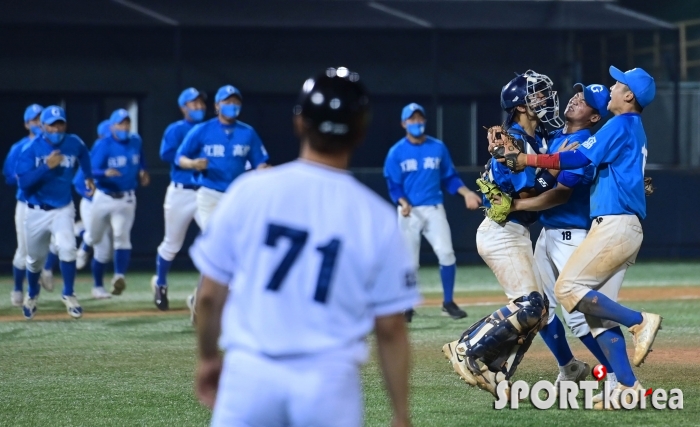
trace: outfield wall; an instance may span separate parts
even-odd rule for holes
[[[643,222],[645,237],[638,259],[700,259],[700,223],[697,219],[700,214],[700,171],[684,171],[658,170],[647,173],[653,177],[656,188],[655,194],[648,198],[648,217]],[[154,266],[156,250],[163,236],[163,216],[162,203],[169,180],[165,173],[157,173],[153,176],[151,187],[138,189],[137,215],[132,234],[134,252],[132,266],[137,269],[148,269]],[[445,205],[451,227],[456,256],[460,264],[481,263],[475,244],[475,232],[483,217],[481,212],[470,212],[466,210],[461,198],[447,195]],[[0,189],[0,229],[4,230],[0,244],[0,272],[9,273],[16,243],[14,231],[14,213],[15,201],[13,193],[9,187],[2,185]],[[380,172],[373,171],[356,171],[355,176],[382,196],[387,197],[386,186]],[[423,264],[436,264],[437,260],[425,241],[422,247],[421,259]],[[479,172],[474,171],[461,173],[463,179],[472,189]],[[192,266],[183,251],[175,262],[175,268],[188,268]],[[187,247],[198,231],[193,225],[188,234]],[[536,224],[532,229],[533,240],[538,238],[540,227]]]

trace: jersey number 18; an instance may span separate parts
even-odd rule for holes
[[[301,252],[307,241],[308,235],[307,231],[292,228],[275,224],[270,224],[265,242],[266,246],[276,247],[279,239],[284,237],[290,240],[291,244],[288,251],[275,271],[267,285],[266,289],[273,291],[278,291],[289,271]],[[325,245],[319,246],[315,249],[320,252],[322,257],[321,266],[318,276],[314,300],[322,304],[326,302],[328,295],[331,280],[336,260],[341,244],[340,240],[335,238]]]

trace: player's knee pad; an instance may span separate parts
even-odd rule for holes
[[[485,364],[492,372],[501,372],[505,374],[508,380],[511,377],[535,336],[548,316],[548,299],[537,292],[533,292],[528,295],[517,298],[504,307],[478,321],[463,333],[459,345],[467,360],[467,364],[473,372],[479,372],[478,360]]]

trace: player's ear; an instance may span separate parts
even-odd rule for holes
[[[405,122],[401,122],[401,124],[402,128],[407,129],[407,126]]]
[[[596,124],[603,118],[598,114],[593,114],[590,118],[590,122],[595,125]]]
[[[304,123],[304,118],[299,114],[293,116],[293,126],[295,135],[299,138],[302,138],[307,132],[307,126],[305,122]]]

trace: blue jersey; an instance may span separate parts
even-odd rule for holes
[[[171,170],[170,174],[172,182],[190,185],[194,183],[195,179],[195,171],[186,169],[180,168],[176,159],[176,153],[188,132],[196,125],[186,120],[179,120],[169,125],[165,131],[161,142],[160,153],[160,158],[171,165]]]
[[[19,178],[19,184],[24,192],[27,202],[36,205],[46,205],[56,208],[68,205],[72,200],[71,183],[77,163],[88,178],[92,178],[90,157],[87,148],[81,139],[73,134],[66,134],[63,140],[58,144],[52,144],[41,136],[35,137],[26,145],[19,156],[16,168],[16,172]],[[63,156],[61,163],[53,169],[49,169],[46,163],[46,159],[54,150],[58,150]]]
[[[595,166],[589,165],[583,168],[561,171],[558,178],[560,183],[576,182],[572,189],[571,195],[567,203],[539,212],[539,221],[545,228],[578,229],[589,229],[591,224],[590,213],[590,189],[595,176]],[[560,130],[550,133],[549,154],[556,153],[563,143],[567,140],[569,145],[576,142],[580,144],[587,140],[591,134],[590,129],[582,129],[572,134],[565,134]],[[566,175],[575,175],[567,179]]]
[[[83,172],[79,169],[75,174],[73,181],[73,185],[77,193],[82,197],[88,200],[92,201],[92,196],[88,194],[88,190],[85,184],[85,176]]]
[[[186,136],[175,156],[175,161],[179,162],[180,157],[184,156],[191,159],[204,158],[208,159],[208,167],[196,176],[195,183],[202,186],[221,192],[225,191],[231,182],[245,171],[246,161],[250,161],[253,168],[257,168],[260,164],[268,162],[268,156],[261,140],[253,128],[247,124],[237,121],[232,125],[223,125],[218,118],[213,118],[195,126]]]
[[[486,179],[497,184],[502,191],[508,194],[513,198],[519,198],[519,192],[533,188],[535,184],[536,168],[531,167],[527,167],[521,172],[515,173],[511,171],[502,163],[500,163],[492,157],[487,165]],[[538,128],[534,137],[530,137],[519,124],[513,122],[507,132],[516,139],[521,141],[525,151],[529,154],[547,153],[547,135],[542,128]],[[529,226],[537,220],[537,213],[533,212],[518,211],[509,214],[506,220]],[[483,205],[490,208],[490,202],[483,196]]]
[[[633,214],[644,220],[646,213],[646,204],[644,186],[644,172],[647,155],[647,141],[640,114],[636,113],[627,113],[612,117],[598,132],[583,143],[579,149],[597,168],[597,177],[592,187],[591,194],[591,218],[599,216]]]
[[[106,193],[119,192],[134,190],[138,187],[139,172],[143,170],[142,139],[137,135],[132,135],[125,141],[117,141],[111,136],[97,140],[91,152],[92,166],[97,188]],[[121,175],[113,177],[107,177],[104,172],[108,169],[116,169]]]
[[[17,182],[16,171],[16,167],[19,155],[24,148],[31,140],[30,136],[26,136],[11,146],[3,166],[3,173],[7,185],[18,187],[16,194],[16,199],[22,202],[26,202],[26,199],[22,190]]]
[[[413,144],[405,137],[396,143],[389,151],[385,161],[384,174],[389,186],[390,194],[397,204],[399,197],[405,197],[412,206],[424,206],[437,205],[443,203],[443,194],[440,185],[445,185],[450,192],[454,194],[460,187],[464,185],[454,168],[449,152],[443,142],[428,135],[423,143]],[[399,191],[393,191],[397,186]]]

